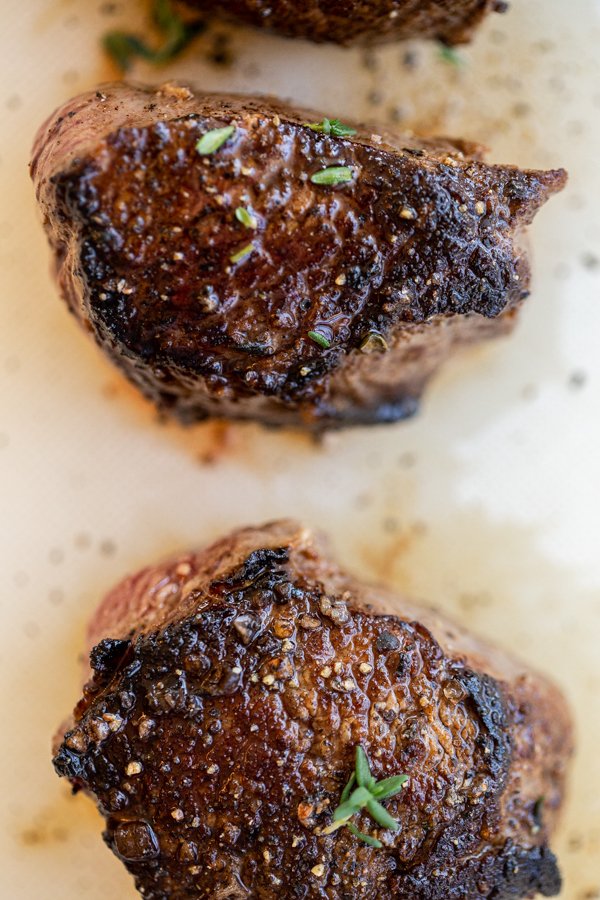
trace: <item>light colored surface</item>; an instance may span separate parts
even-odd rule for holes
[[[135,898],[129,879],[99,840],[100,819],[85,799],[71,799],[50,768],[49,736],[77,698],[78,657],[84,621],[101,595],[123,574],[178,549],[203,542],[241,523],[291,514],[330,531],[341,559],[369,577],[383,579],[443,607],[482,633],[527,656],[562,684],[576,709],[579,749],[564,826],[555,844],[566,876],[565,899],[600,897],[600,557],[599,546],[600,416],[600,5],[590,0],[515,0],[510,16],[490,19],[459,70],[441,61],[436,47],[394,46],[365,54],[294,44],[240,31],[234,33],[234,67],[215,69],[204,59],[211,40],[204,38],[162,77],[189,76],[205,87],[273,91],[335,114],[387,119],[393,109],[427,128],[482,140],[494,147],[494,159],[534,166],[565,165],[571,172],[570,188],[543,211],[534,229],[535,288],[515,338],[470,353],[447,369],[429,393],[421,416],[408,424],[331,436],[320,447],[299,436],[267,433],[253,427],[181,429],[157,425],[152,411],[123,383],[69,318],[48,276],[49,260],[25,167],[36,126],[65,98],[112,75],[98,48],[98,36],[116,21],[141,22],[141,3],[80,0],[2,0],[0,195],[0,495],[3,523],[0,579],[2,716],[0,894],[13,900]],[[157,81],[162,74],[139,67],[134,77]],[[408,49],[416,54],[417,68],[405,66]],[[215,463],[201,461],[223,443]]]

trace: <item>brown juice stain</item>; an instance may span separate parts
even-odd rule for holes
[[[96,830],[99,823],[98,815],[92,802],[86,797],[87,802],[80,802],[80,797],[74,797],[65,790],[52,805],[46,805],[30,812],[27,823],[16,827],[15,832],[16,841],[24,847],[32,850],[45,848],[68,843],[86,826]]]
[[[100,392],[102,397],[109,401],[115,400],[118,396],[120,392],[120,384],[115,381],[110,381],[101,386]]]
[[[317,452],[326,446],[327,436],[319,437],[299,429],[269,429],[265,426],[254,423],[213,418],[194,425],[183,425],[168,417],[158,414],[153,404],[142,395],[136,387],[117,374],[105,382],[100,388],[101,397],[109,403],[118,403],[126,417],[136,416],[138,427],[160,431],[159,437],[180,446],[186,454],[204,466],[214,466],[227,460],[242,461],[260,467],[264,464],[264,442],[268,441],[271,446],[279,442],[282,452]]]
[[[34,827],[24,829],[19,835],[22,844],[30,848],[51,843],[64,843],[68,840],[69,836],[68,830],[62,824],[53,824],[48,822]]]
[[[258,423],[240,422],[218,419],[210,419],[199,424],[191,426],[184,426],[172,420],[164,420],[160,424],[167,439],[179,445],[183,451],[204,466],[215,466],[229,462],[236,462],[256,472],[264,471],[266,459],[271,465],[277,448],[287,459],[291,455],[318,451],[321,446],[312,435],[293,429],[270,430]],[[265,442],[268,442],[268,453],[265,452]]]
[[[398,573],[398,567],[402,561],[410,552],[415,543],[423,538],[424,532],[423,523],[418,522],[401,527],[397,533],[390,535],[383,534],[378,541],[370,542],[359,549],[362,561],[373,573],[377,581],[388,584],[394,582]]]
[[[205,442],[199,453],[198,457],[203,465],[215,465],[228,455],[235,452],[240,446],[240,433],[230,422],[216,420],[206,424],[203,435]]]

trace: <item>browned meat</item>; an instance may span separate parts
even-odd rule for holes
[[[443,900],[487,898],[495,900],[557,894],[561,879],[548,843],[563,799],[565,770],[571,751],[571,727],[563,698],[550,683],[436,615],[382,589],[363,585],[340,571],[308,531],[287,520],[261,528],[240,530],[203,551],[145,570],[121,583],[103,602],[88,632],[92,673],[69,726],[58,737],[54,762],[57,772],[94,796],[106,821],[105,841],[127,866],[147,900],[203,898],[256,898],[260,900]],[[383,845],[373,849],[344,827],[329,834],[333,814],[353,768],[356,745],[366,750],[375,779],[402,774],[409,776],[404,789],[384,803],[400,829],[377,826],[365,812],[355,814],[353,823]]]
[[[436,38],[450,44],[465,42],[471,38],[473,30],[490,11],[504,12],[508,7],[506,0],[218,0],[184,0],[188,5],[204,12],[219,13],[292,37],[301,37],[320,42],[333,42],[346,45],[379,42],[417,37]]]
[[[565,184],[564,171],[537,172],[484,164],[476,146],[444,140],[430,141],[365,129],[346,137],[314,132],[305,123],[323,120],[322,114],[292,109],[274,100],[205,95],[172,84],[157,90],[115,85],[77,97],[60,109],[38,133],[31,168],[56,262],[59,285],[73,313],[129,378],[162,409],[189,423],[211,415],[320,428],[395,420],[413,413],[428,377],[458,345],[507,332],[528,289],[529,268],[520,233],[547,198]],[[220,128],[233,129],[230,137],[206,156],[197,152],[198,139]],[[320,179],[349,178],[335,184],[314,183]]]

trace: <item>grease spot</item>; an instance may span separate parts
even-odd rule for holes
[[[117,551],[117,546],[113,540],[109,539],[105,539],[101,541],[99,546],[100,554],[107,557],[110,557],[115,555]]]
[[[62,549],[58,547],[55,547],[50,550],[49,555],[50,564],[57,565],[64,561],[64,553]]]
[[[61,605],[64,601],[65,597],[63,590],[59,588],[54,588],[49,591],[48,596],[49,601],[52,605],[57,606]]]

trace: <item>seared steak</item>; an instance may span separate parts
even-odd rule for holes
[[[357,133],[314,112],[293,109],[272,99],[207,95],[171,84],[154,91],[119,84],[81,95],[63,106],[39,132],[33,153],[32,174],[55,259],[59,286],[73,313],[126,375],[161,409],[188,423],[212,416],[259,420],[272,425],[294,424],[313,429],[395,420],[414,413],[425,384],[442,361],[459,345],[509,331],[529,286],[529,268],[520,233],[547,198],[565,184],[565,171],[527,171],[482,163],[479,147],[459,141],[428,140],[357,127]],[[321,133],[305,124],[324,122]]]
[[[89,631],[91,673],[72,721],[57,738],[54,762],[57,772],[95,797],[106,822],[105,840],[133,874],[140,892],[149,900],[190,900],[194,898],[256,898],[262,900],[441,900],[487,898],[495,900],[557,894],[561,881],[549,843],[563,798],[565,771],[571,751],[571,726],[563,698],[550,683],[430,611],[345,575],[324,553],[321,543],[294,522],[285,521],[236,532],[205,550],[145,570],[119,584],[100,606]],[[409,777],[404,789],[384,803],[400,827],[378,826],[363,809],[351,823],[383,846],[370,846],[344,826],[332,831],[332,817],[351,774],[357,745],[363,747],[376,780],[401,774]]]
[[[505,12],[509,4],[504,0],[217,0],[185,0],[188,6],[212,14],[216,12],[289,36],[306,38],[320,42],[333,42],[346,45],[370,43],[418,37],[436,38],[450,44],[462,43],[469,40],[474,29],[489,11]]]

